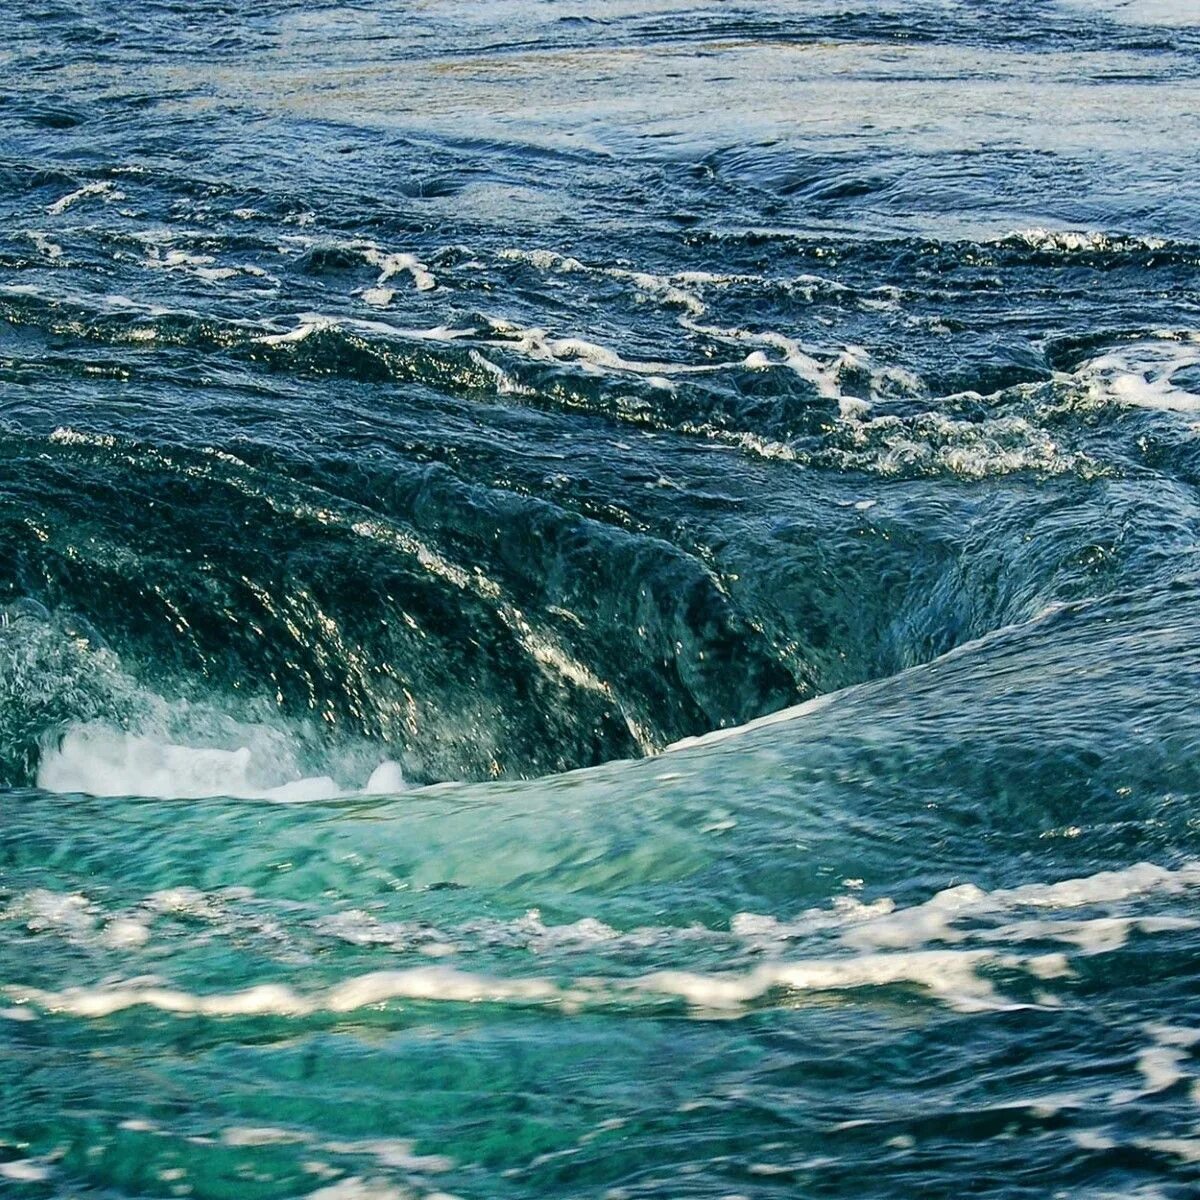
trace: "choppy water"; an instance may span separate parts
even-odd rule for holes
[[[417,1197],[1191,1197],[1200,1189],[1200,202],[1200,13],[1186,0],[836,4],[812,0],[421,3],[15,2],[0,17],[0,1194],[19,1196],[379,1199]]]

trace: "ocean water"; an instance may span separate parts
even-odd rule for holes
[[[374,1200],[1196,1197],[1200,1183],[1200,11],[1190,0],[728,0],[425,0],[16,0],[0,9],[0,1195],[19,1197]]]

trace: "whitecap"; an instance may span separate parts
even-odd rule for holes
[[[374,769],[364,789],[346,786],[328,775],[280,778],[281,773],[292,771],[292,763],[282,764],[272,757],[273,739],[264,737],[254,751],[248,744],[232,749],[181,745],[162,739],[118,730],[101,724],[90,724],[69,729],[58,744],[44,751],[37,775],[37,786],[47,791],[108,797],[129,796],[165,799],[194,799],[212,797],[268,800],[289,803],[324,801],[353,795],[392,793],[404,789],[402,770],[397,763],[387,760]]]
[[[62,197],[48,206],[46,210],[49,215],[59,215],[76,204],[90,197],[102,195],[106,202],[114,201],[126,198],[124,193],[115,189],[115,185],[110,181],[96,181],[87,184]]]
[[[1084,363],[1068,379],[1081,388],[1086,399],[1093,403],[1107,403],[1185,413],[1200,412],[1200,345],[1196,334],[1186,334],[1176,338],[1135,342],[1112,350]],[[1186,370],[1192,378],[1180,378]]]

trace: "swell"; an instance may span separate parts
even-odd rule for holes
[[[7,486],[1,533],[7,566],[2,590],[81,617],[158,691],[273,699],[280,712],[388,745],[415,779],[545,773],[652,750],[686,732],[744,720],[792,698],[795,685],[703,564],[662,542],[603,527],[542,502],[490,496],[427,467],[389,478],[390,504],[413,515],[408,521],[219,454],[157,449],[63,430],[48,440],[5,438],[2,461]],[[120,721],[129,715],[114,688],[81,704],[54,690],[64,651],[55,642],[39,651],[10,623],[10,655],[41,655],[25,700],[13,696],[4,748],[8,780],[27,778],[36,748],[70,712]],[[77,650],[84,683],[100,683],[92,651]],[[455,512],[473,515],[473,523],[446,528]]]
[[[879,365],[863,349],[817,350],[778,333],[692,323],[692,357],[660,362],[631,359],[597,343],[575,338],[554,338],[541,329],[477,317],[453,328],[408,329],[375,319],[304,314],[289,328],[178,311],[157,311],[121,297],[110,298],[105,307],[11,293],[0,298],[0,318],[8,322],[8,359],[0,364],[0,378],[22,383],[50,368],[78,378],[101,377],[194,387],[185,368],[194,353],[248,372],[379,385],[411,385],[477,402],[578,414],[650,431],[667,431],[719,443],[744,453],[822,467],[868,470],[886,476],[1005,473],[1023,469],[1096,473],[1096,463],[1062,446],[1071,431],[1061,427],[1052,442],[1038,426],[1047,393],[1008,385],[985,397],[969,391],[935,397],[912,371]],[[63,341],[99,348],[95,356],[57,350]],[[1052,368],[1046,364],[1032,375],[1048,383]],[[1114,333],[1092,344],[1120,340]]]
[[[1138,378],[1135,360],[991,397],[901,398],[879,416],[849,409],[840,382],[874,377],[854,362],[845,378],[822,375],[812,359],[770,374],[790,378],[830,428],[802,437],[787,416],[757,419],[784,442],[739,432],[725,449],[692,410],[683,421],[616,421],[598,404],[564,404],[553,386],[500,389],[467,350],[409,347],[408,380],[387,366],[396,340],[314,323],[301,338],[185,315],[102,314],[16,298],[9,303],[31,337],[67,336],[79,379],[95,379],[97,362],[79,359],[80,338],[152,359],[137,380],[147,441],[103,432],[91,387],[58,403],[84,424],[0,438],[2,597],[39,604],[5,626],[8,664],[21,663],[2,741],[6,781],[30,782],[42,753],[76,723],[92,721],[225,745],[246,723],[283,721],[298,732],[297,772],[321,768],[336,745],[371,743],[415,781],[538,775],[656,751],[677,739],[741,723],[807,697],[909,667],[1051,603],[1176,574],[1195,556],[1196,503],[1186,484],[1146,477],[1090,440],[1095,412],[1115,413],[1136,429],[1167,430],[1170,414],[1133,415],[1111,382]],[[238,371],[217,389],[205,383],[202,426],[190,423],[187,380],[168,361],[172,340],[186,363],[228,356]],[[335,410],[302,438],[293,423],[293,384],[325,373]],[[161,701],[213,709],[235,725],[154,716]],[[630,379],[607,368],[583,382],[630,404]],[[73,374],[38,347],[24,349],[60,387]],[[475,371],[496,390],[463,386],[454,370]],[[646,441],[619,441],[621,425],[642,429]],[[995,474],[1014,481],[1001,491],[978,488]],[[32,411],[47,381],[30,375]]]
[[[752,470],[724,454],[707,485],[662,486],[693,453],[690,442],[662,446],[640,464],[642,498],[584,516],[588,487],[601,499],[628,489],[631,463],[612,460],[606,444],[556,464],[561,479],[548,489],[542,456],[458,446],[453,459],[381,441],[288,454],[270,438],[229,451],[139,442],[60,427],[46,437],[10,433],[1,438],[0,593],[10,605],[1,639],[13,688],[5,707],[4,772],[11,784],[32,780],[41,753],[80,720],[172,732],[171,720],[153,714],[164,699],[243,722],[291,721],[314,767],[338,744],[365,741],[399,762],[413,781],[538,775],[656,751],[674,740],[752,719],[812,695],[895,672],[1057,601],[1102,594],[1137,580],[1164,583],[1196,560],[1197,504],[1184,485],[1074,476],[986,493],[954,474],[926,479],[916,508],[904,478],[863,497],[863,476],[768,459]],[[1105,533],[1104,513],[1119,514],[1120,532]],[[202,737],[227,737],[216,720]],[[188,717],[173,737],[198,729]]]
[[[10,605],[4,653],[24,670],[1,750],[6,782],[33,780],[39,756],[74,725],[99,722],[228,750],[251,724],[287,729],[296,773],[323,767],[337,748],[373,746],[416,781],[544,775],[657,751],[675,740],[742,723],[808,697],[900,671],[1047,606],[1177,576],[1195,557],[1194,468],[1174,414],[1196,400],[1188,280],[1200,255],[1191,241],[1035,228],[988,240],[884,239],[704,230],[646,237],[636,264],[585,236],[568,252],[502,244],[464,227],[480,244],[434,244],[405,214],[312,224],[286,197],[115,170],[19,178],[39,206],[0,248],[16,281],[0,288],[0,380],[9,386],[0,455],[0,596]],[[786,187],[771,154],[741,147],[698,164],[705,177],[758,174],[757,187]],[[825,163],[812,161],[814,187],[830,182]]]

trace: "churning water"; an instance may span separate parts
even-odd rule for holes
[[[314,0],[13,0],[0,19],[0,1190],[24,1196],[352,1200],[750,1197],[1192,1197],[1200,1184],[1200,18],[1191,0],[884,0],[333,2]]]

